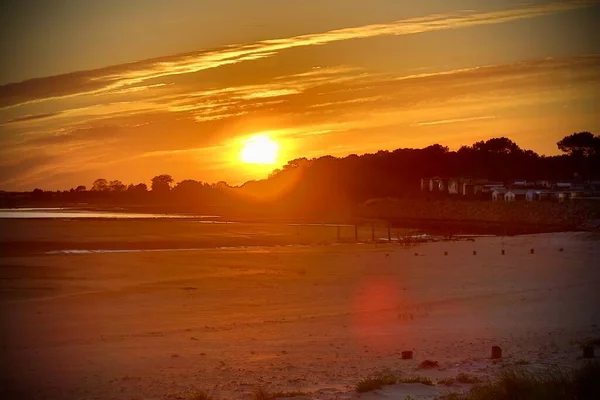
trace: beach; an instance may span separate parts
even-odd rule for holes
[[[600,256],[600,237],[589,232],[570,232],[504,237],[479,237],[471,241],[440,241],[407,247],[392,243],[334,243],[335,231],[329,229],[326,240],[293,242],[295,227],[288,227],[290,234],[261,242],[257,233],[252,246],[223,232],[223,246],[197,246],[201,239],[187,237],[193,248],[179,245],[186,231],[165,246],[163,229],[145,229],[145,235],[128,231],[124,221],[108,227],[106,237],[80,229],[67,231],[63,225],[46,221],[37,229],[18,220],[9,234],[3,234],[3,245],[8,250],[10,238],[31,245],[0,257],[1,298],[0,304],[3,326],[3,357],[8,368],[3,375],[4,398],[39,399],[188,399],[193,392],[205,389],[219,399],[249,399],[253,390],[260,387],[270,391],[300,391],[315,399],[433,398],[448,388],[441,385],[403,384],[360,395],[353,390],[359,379],[387,368],[405,376],[429,376],[433,382],[465,372],[485,378],[506,365],[521,364],[531,368],[547,365],[569,367],[581,364],[579,342],[600,337],[600,270],[596,264]],[[417,365],[426,359],[438,361],[439,368],[420,370]],[[492,345],[502,347],[503,359],[494,361],[489,358]],[[401,360],[401,351],[413,350],[413,360]],[[101,249],[114,251],[94,252],[64,252],[70,250]],[[116,243],[131,243],[119,252]]]

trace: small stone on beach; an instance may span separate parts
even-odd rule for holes
[[[492,349],[491,359],[500,359],[502,356],[502,351],[500,347],[498,346],[493,346]]]

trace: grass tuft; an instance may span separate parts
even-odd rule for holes
[[[392,385],[397,383],[398,381],[395,375],[388,371],[377,374],[371,375],[362,379],[356,384],[355,388],[355,392],[362,393],[382,389],[386,385]]]
[[[451,386],[455,384],[456,383],[456,379],[453,377],[448,377],[440,379],[437,382],[438,385],[449,386]]]
[[[271,400],[270,394],[264,389],[262,388],[257,388],[253,393],[252,395],[252,399],[255,400]]]
[[[288,391],[284,392],[280,391],[281,392],[277,392],[271,393],[271,399],[286,398],[303,397],[307,397],[311,394],[307,392],[297,391]]]
[[[421,376],[413,376],[409,377],[403,378],[398,381],[398,383],[420,383],[429,386],[433,386],[434,382],[429,378]]]
[[[456,381],[460,383],[467,384],[475,384],[483,382],[480,378],[474,375],[465,373],[459,373],[456,378]]]
[[[480,378],[474,375],[465,373],[460,373],[455,377],[449,377],[438,380],[436,384],[447,386],[452,386],[456,383],[471,384],[475,384],[483,382]]]
[[[201,390],[197,392],[193,394],[192,394],[189,400],[214,400],[213,396],[212,396],[205,391]]]
[[[288,398],[308,396],[311,394],[307,392],[295,391],[289,391],[269,392],[262,388],[258,388],[253,392],[252,397],[253,400],[271,400],[281,398]]]

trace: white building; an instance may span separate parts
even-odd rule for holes
[[[560,201],[561,203],[570,198],[570,192],[556,192],[556,197],[559,203]]]
[[[554,198],[555,197],[555,193],[554,191],[546,190],[536,190],[534,194],[534,196],[535,200],[540,201],[550,200]]]
[[[459,194],[459,187],[460,185],[459,180],[455,179],[450,179],[448,182],[448,193],[451,194]]]
[[[522,200],[533,201],[535,192],[532,190],[516,189],[512,189],[504,193],[504,201],[513,201]]]
[[[497,201],[504,200],[504,196],[505,194],[508,190],[504,188],[497,188],[493,190],[491,195],[493,201]]]

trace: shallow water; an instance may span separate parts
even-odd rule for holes
[[[152,219],[175,218],[202,218],[206,219],[213,218],[220,218],[217,216],[205,216],[170,214],[137,213],[123,212],[93,211],[76,210],[65,208],[23,208],[21,209],[0,209],[0,218],[24,218],[28,219],[35,218],[48,219],[79,218],[112,219]]]

